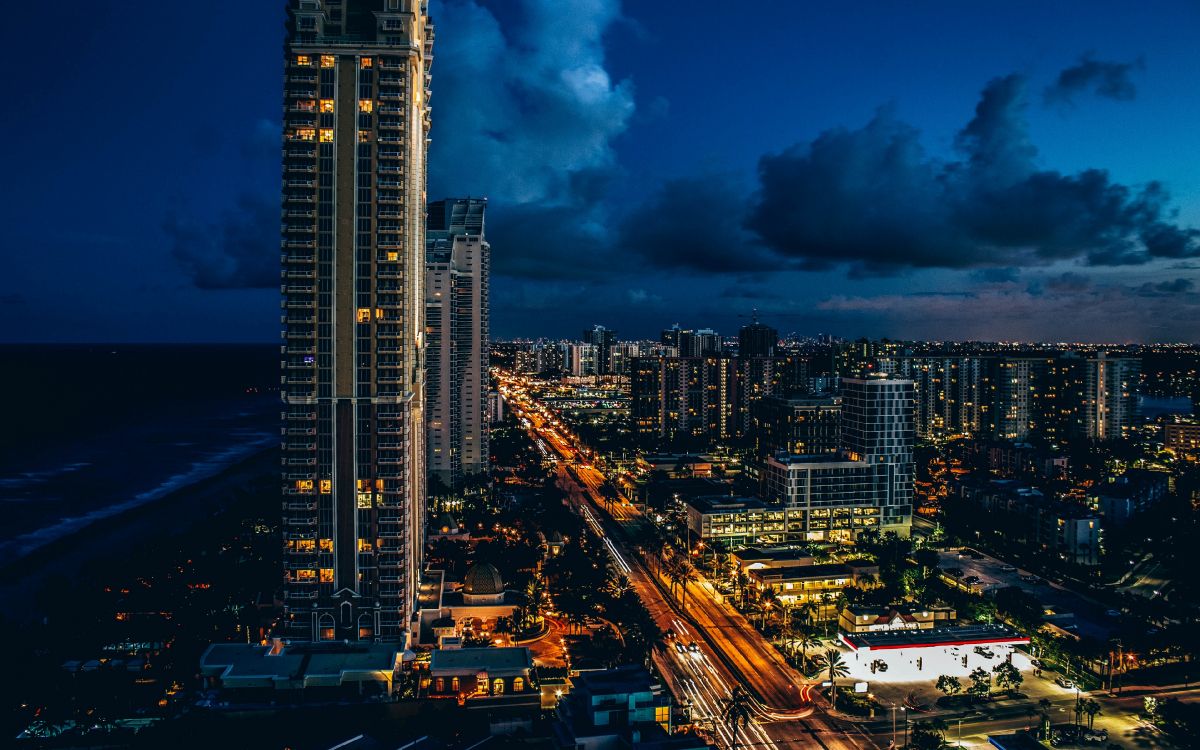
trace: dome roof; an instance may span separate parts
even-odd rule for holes
[[[464,579],[464,592],[472,595],[492,595],[504,593],[504,584],[500,573],[497,568],[489,563],[475,565],[467,570]]]

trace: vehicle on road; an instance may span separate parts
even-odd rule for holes
[[[1055,683],[1061,687],[1069,690],[1075,688],[1075,683],[1071,680],[1061,676],[1055,679]]]
[[[1043,583],[1042,579],[1035,575],[1028,574],[1021,576],[1021,581],[1032,584],[1038,584]]]
[[[687,645],[687,650],[693,653],[698,653],[700,649],[696,641],[692,641]]]
[[[677,641],[674,645],[676,651],[680,654],[685,653],[685,648],[683,644]]]
[[[1105,611],[1106,616],[1115,618],[1120,617],[1122,613],[1118,610],[1114,609],[1109,609]]]
[[[975,584],[979,583],[981,579],[978,576],[972,575],[964,578],[964,582],[968,584]]]
[[[1017,568],[1012,565],[1006,564],[1001,567],[1001,571],[1008,573],[1016,572]]]

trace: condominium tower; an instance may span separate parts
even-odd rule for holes
[[[460,485],[464,475],[486,471],[489,458],[488,374],[489,360],[489,293],[490,247],[484,237],[485,199],[447,199],[429,204],[426,243],[426,293],[428,449],[429,470],[450,488]]]
[[[282,362],[285,598],[285,634],[302,640],[406,640],[416,597],[424,529],[425,424],[423,382],[426,161],[433,29],[424,0],[289,0],[285,54],[283,153]]]

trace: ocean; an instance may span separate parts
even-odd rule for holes
[[[0,384],[10,397],[0,436],[0,561],[9,564],[49,543],[86,528],[90,524],[160,498],[216,474],[242,460],[279,443],[278,346],[263,345],[24,345],[0,347]]]

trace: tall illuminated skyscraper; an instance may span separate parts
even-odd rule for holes
[[[406,640],[415,602],[422,554],[425,504],[425,432],[423,380],[426,173],[432,28],[425,0],[289,0],[285,54],[283,154],[282,358],[285,602],[286,634],[303,640]]]
[[[483,232],[487,199],[462,197],[429,204],[426,253],[427,268],[426,289],[428,456],[430,472],[452,487],[460,485],[465,475],[488,471],[490,419],[488,413],[490,247]]]

